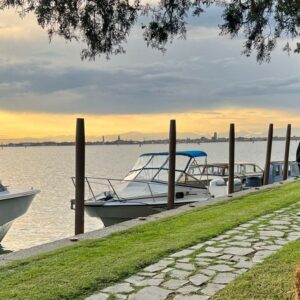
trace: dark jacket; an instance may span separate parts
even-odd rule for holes
[[[296,154],[296,160],[298,163],[299,165],[300,163],[300,142],[299,142]]]

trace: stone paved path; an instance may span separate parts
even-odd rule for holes
[[[300,202],[288,207],[263,216],[241,225],[212,239],[173,254],[158,262],[145,268],[141,271],[119,283],[104,289],[98,294],[86,298],[86,300],[126,299],[131,300],[161,300],[165,299],[184,300],[204,300],[208,299],[241,274],[245,272],[268,256],[275,252],[289,242],[300,238]]]

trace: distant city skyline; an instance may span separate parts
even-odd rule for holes
[[[115,141],[139,141],[141,142],[155,140],[164,140],[168,139],[169,132],[152,133],[148,133],[135,131],[136,132],[124,132],[115,134],[101,135],[101,134],[93,136],[87,135],[85,140],[88,142],[96,142],[109,143]],[[12,138],[4,139],[0,139],[0,144],[34,142],[32,143],[49,142],[55,142],[59,143],[64,142],[74,142],[75,138],[75,134],[67,136],[38,137],[34,138],[30,137],[19,138],[11,139]],[[204,138],[208,140],[214,141],[228,138],[228,132],[221,133],[215,132],[204,134],[189,132],[177,132],[177,140],[185,140],[183,139],[191,140],[195,140]],[[252,138],[257,138],[259,139],[267,137],[267,131],[256,134],[252,134],[248,132],[242,132],[236,131],[236,138],[243,138],[247,139]],[[273,137],[285,138],[286,132],[286,128],[275,128]],[[300,137],[300,128],[293,128],[292,137]]]

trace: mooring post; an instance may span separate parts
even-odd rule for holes
[[[291,129],[291,124],[289,124],[287,125],[286,140],[285,148],[284,163],[283,176],[283,180],[286,180],[288,177],[288,169],[289,155],[290,147]]]
[[[75,157],[76,155],[75,168],[76,175],[75,182],[75,235],[79,234],[84,233],[84,198],[85,194],[84,190],[85,186],[85,136],[84,119],[78,118],[76,128],[76,150]]]
[[[272,147],[273,131],[273,124],[269,124],[269,128],[267,144],[267,148],[265,165],[264,174],[263,185],[268,185],[269,181],[270,164],[271,158]]]
[[[234,176],[235,150],[235,126],[234,124],[230,124],[229,141],[229,158],[228,183],[228,194],[230,194],[234,193]]]
[[[175,178],[176,158],[176,123],[175,119],[170,121],[169,142],[169,163],[168,184],[168,208],[169,210],[174,208],[175,190]]]

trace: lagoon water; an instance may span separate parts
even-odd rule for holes
[[[5,238],[1,244],[4,250],[13,251],[26,248],[73,235],[74,229],[74,211],[70,210],[70,199],[74,197],[74,187],[70,178],[74,175],[74,160],[75,148],[71,146],[49,147],[3,148],[0,152],[0,161],[1,179],[4,184],[14,187],[36,188],[41,190],[40,194],[35,198],[27,214],[16,220]],[[86,176],[122,178],[133,165],[139,155],[146,152],[167,151],[169,145],[144,145],[140,147],[136,145],[116,145],[112,146],[87,146],[86,153]],[[267,142],[241,142],[236,144],[236,160],[254,162],[263,167]],[[208,152],[208,162],[223,162],[228,161],[228,143],[205,143],[200,145],[196,144],[177,144],[177,150],[203,150]],[[273,142],[272,160],[283,160],[284,148],[284,142]],[[100,229],[102,225],[99,220],[86,216],[85,231]],[[291,141],[290,159],[294,161],[298,142]]]

